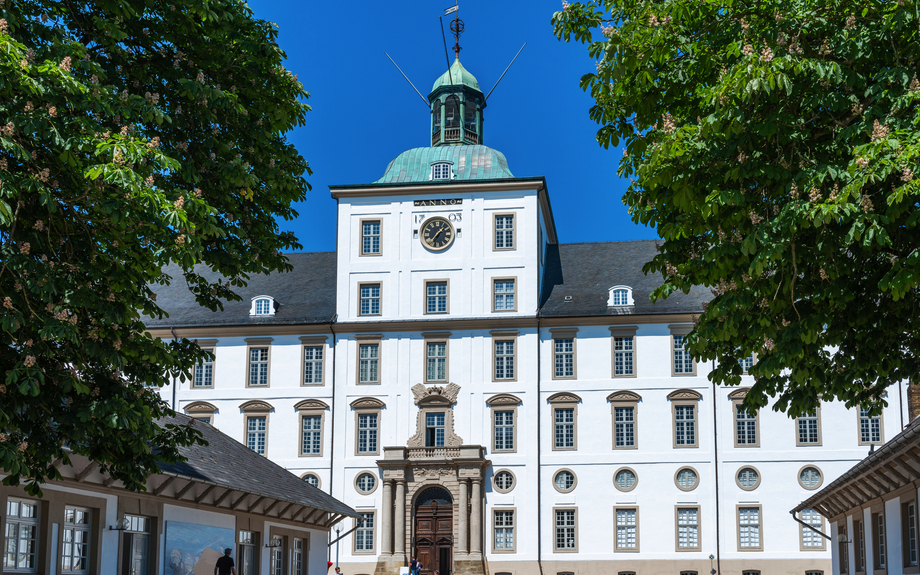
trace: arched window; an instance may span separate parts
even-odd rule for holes
[[[475,100],[469,99],[465,101],[464,112],[464,129],[475,132],[479,132],[476,123],[476,119],[478,104]]]
[[[446,109],[445,118],[445,126],[448,128],[458,128],[460,125],[460,111],[459,98],[456,96],[449,96],[445,102]]]
[[[435,129],[440,129],[441,123],[441,112],[442,104],[440,100],[435,100],[432,106],[433,121]]]
[[[619,285],[609,288],[607,307],[620,306],[629,306],[634,305],[633,295],[632,294],[632,288],[628,286]]]
[[[250,315],[257,316],[274,315],[275,311],[274,300],[271,296],[263,295],[253,297],[250,313]]]

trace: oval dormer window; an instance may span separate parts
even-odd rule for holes
[[[609,289],[608,301],[607,305],[611,307],[616,306],[629,306],[634,305],[631,287],[625,286],[614,286]]]
[[[252,305],[250,315],[257,316],[267,316],[274,315],[274,301],[272,297],[268,296],[258,296],[252,299]]]
[[[431,180],[449,180],[453,179],[452,168],[451,162],[436,162],[431,164]]]

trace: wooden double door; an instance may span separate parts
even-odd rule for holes
[[[414,554],[422,565],[421,574],[426,575],[451,575],[452,569],[453,529],[452,530],[453,506],[433,504],[416,506]]]

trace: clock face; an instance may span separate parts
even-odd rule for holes
[[[430,250],[435,251],[441,251],[450,246],[454,239],[454,229],[447,219],[440,217],[434,217],[425,221],[420,232],[420,238],[424,246]]]

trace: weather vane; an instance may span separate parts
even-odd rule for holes
[[[449,8],[445,9],[445,16],[453,13],[457,14],[450,24],[450,28],[454,35],[455,39],[455,45],[453,49],[458,59],[461,48],[459,44],[459,39],[464,30],[464,22],[459,17],[459,1],[455,5]]]

